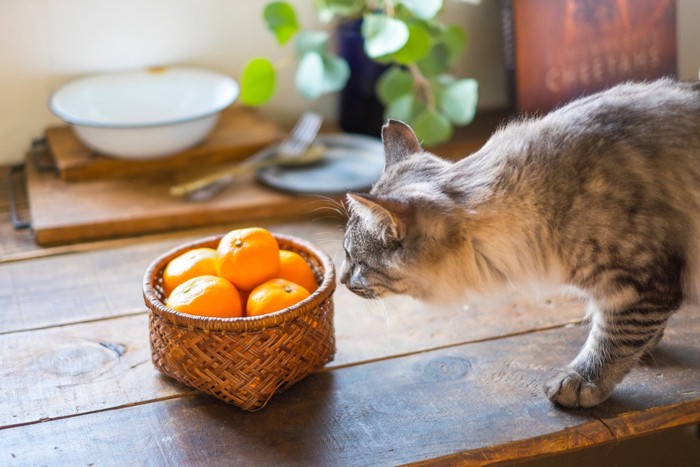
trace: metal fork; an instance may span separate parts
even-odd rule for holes
[[[323,120],[322,116],[313,112],[306,112],[301,117],[294,127],[291,132],[290,137],[281,142],[277,149],[277,157],[281,159],[298,157],[304,153],[315,139]]]
[[[258,152],[241,163],[222,171],[188,182],[170,187],[169,193],[174,196],[183,196],[192,201],[203,201],[210,198],[234,181],[236,177],[254,170],[262,166],[274,164],[283,164],[294,160],[305,154],[316,137],[323,120],[322,116],[313,112],[305,112],[299,119],[286,139],[279,143],[273,152],[266,148]]]

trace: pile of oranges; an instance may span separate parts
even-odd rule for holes
[[[217,248],[197,248],[190,250],[171,260],[165,267],[162,278],[167,307],[191,315],[218,317],[258,316],[284,309],[308,297],[318,286],[315,275],[307,262],[297,253],[281,249],[273,235],[265,229],[257,227],[231,230],[220,241]]]

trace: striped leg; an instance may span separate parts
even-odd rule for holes
[[[613,313],[594,312],[592,327],[583,349],[566,369],[545,385],[545,391],[550,400],[564,407],[592,407],[607,399],[614,388],[640,359],[642,355],[660,340],[668,318],[676,308],[662,307],[637,304],[638,305]]]

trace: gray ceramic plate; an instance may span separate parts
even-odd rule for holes
[[[362,135],[339,134],[341,135],[321,135],[315,141],[322,144],[328,149],[322,161],[309,166],[299,167],[287,167],[273,166],[260,169],[257,174],[258,180],[269,186],[286,191],[298,193],[323,194],[337,194],[349,191],[362,191],[370,188],[382,173],[384,164],[383,146],[380,139]]]

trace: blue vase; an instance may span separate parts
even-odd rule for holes
[[[350,77],[344,89],[340,92],[339,123],[342,129],[347,132],[364,134],[374,136],[380,136],[382,126],[384,122],[384,108],[377,98],[375,92],[376,83],[379,77],[388,67],[372,60],[365,54],[363,39],[361,33],[362,19],[342,23],[338,27],[339,53],[348,63],[350,70]]]

